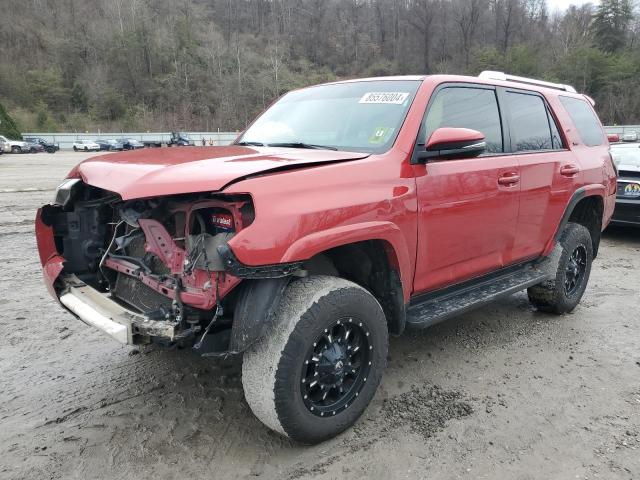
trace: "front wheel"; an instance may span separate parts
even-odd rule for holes
[[[15,154],[22,153],[22,151],[21,147],[17,146],[12,146],[11,151]]]
[[[292,282],[284,293],[276,316],[275,327],[244,353],[242,379],[246,400],[257,418],[274,431],[305,444],[317,443],[335,436],[355,423],[366,408],[374,395],[386,364],[388,336],[385,316],[379,303],[370,293],[356,284],[340,278],[325,276],[312,276]]]
[[[593,256],[592,240],[589,230],[582,225],[570,222],[566,226],[559,239],[562,249],[555,277],[542,283],[529,288],[527,292],[530,302],[540,311],[551,313],[560,314],[571,312],[579,303],[585,291],[589,279]]]

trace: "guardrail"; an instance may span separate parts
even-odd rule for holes
[[[23,133],[23,137],[38,137],[50,142],[59,144],[61,149],[71,149],[74,142],[78,140],[118,139],[125,138],[135,139],[141,141],[159,141],[165,144],[170,140],[171,132],[147,132],[143,133],[139,132],[127,132],[109,133],[99,132],[77,133],[51,133],[29,132]],[[206,145],[213,145],[217,146],[230,144],[238,136],[239,132],[183,132],[197,145],[202,145],[202,140],[205,140]]]

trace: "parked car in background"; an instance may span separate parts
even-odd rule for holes
[[[195,145],[195,142],[189,138],[187,134],[183,132],[171,132],[169,140],[166,143],[167,146],[191,146]],[[157,148],[163,145],[163,139],[146,139],[141,141],[145,147],[153,147]]]
[[[126,139],[118,139],[117,141],[123,144],[124,151],[125,150],[131,150],[138,149],[146,147],[145,146],[142,142],[135,139],[128,139],[124,138]]]
[[[100,146],[96,142],[89,140],[79,140],[73,143],[73,151],[100,151]]]
[[[30,139],[25,138],[25,140],[28,145],[28,152],[31,153],[39,153],[44,152],[44,147],[39,143],[34,141],[28,140]]]
[[[195,145],[194,141],[190,139],[186,133],[182,132],[172,132],[169,142],[168,141],[167,146],[191,146]]]
[[[24,140],[32,144],[36,143],[42,146],[44,150],[48,153],[54,153],[59,150],[59,144],[54,144],[56,143],[46,141],[46,140],[39,137],[25,137]]]
[[[4,143],[1,139],[0,141],[0,154],[1,156],[4,152]]]
[[[3,141],[5,145],[5,151],[7,150],[12,153],[25,153],[29,152],[29,145],[26,141],[16,140],[9,139],[4,136],[0,135],[0,141]]]
[[[100,147],[100,151],[120,151],[124,150],[124,146],[122,142],[114,139],[99,139],[95,141]]]
[[[612,219],[612,223],[617,225],[640,226],[640,143],[622,143],[611,145],[610,151],[615,164],[618,170],[616,205]]]

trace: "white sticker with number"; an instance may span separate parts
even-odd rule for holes
[[[403,104],[408,97],[410,93],[402,92],[368,92],[363,95],[359,101],[359,103],[370,104]]]

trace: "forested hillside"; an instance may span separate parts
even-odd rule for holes
[[[553,12],[543,0],[3,0],[0,34],[0,103],[4,104],[23,130],[97,130],[241,129],[259,111],[288,89],[339,78],[395,74],[450,73],[476,74],[484,69],[493,69],[572,84],[595,98],[603,121],[610,123],[640,122],[640,26],[629,0],[603,0],[599,6],[586,5]]]

